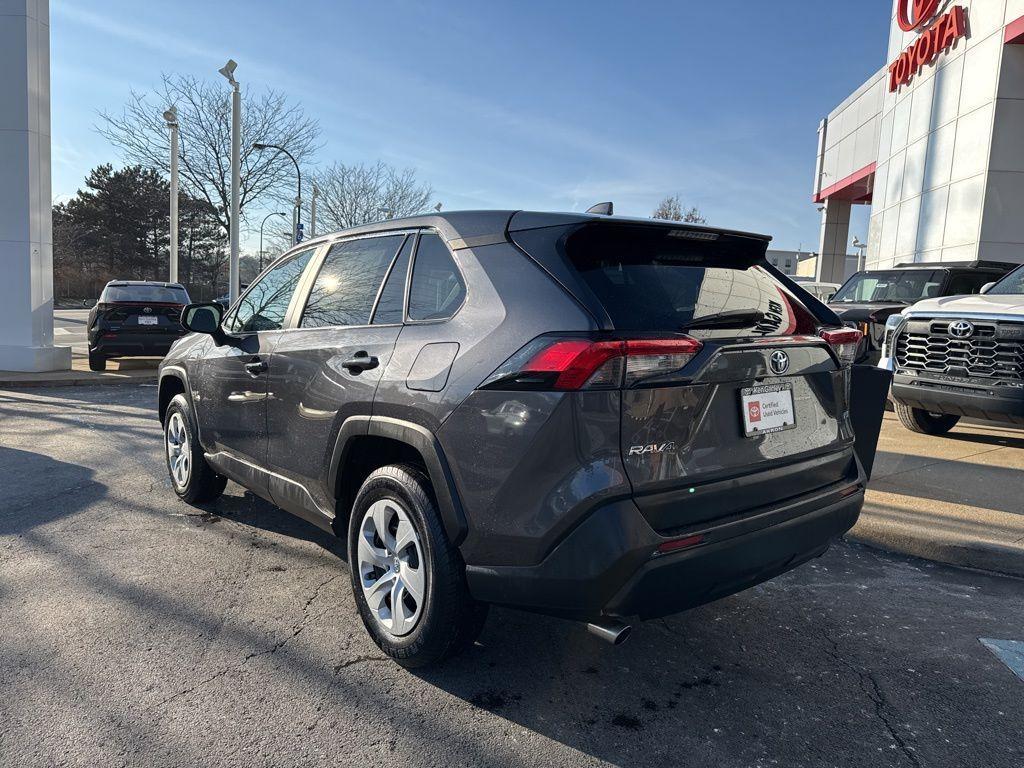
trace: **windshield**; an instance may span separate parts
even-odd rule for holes
[[[1015,270],[1004,277],[994,286],[988,291],[988,295],[1024,295],[1024,267],[1020,267]]]
[[[142,285],[108,285],[104,290],[100,299],[100,303],[119,303],[126,302],[188,304],[190,299],[184,288],[180,286]]]
[[[912,304],[920,300],[938,296],[945,272],[938,270],[894,270],[862,272],[855,275],[833,296],[832,303],[865,303],[884,302]]]

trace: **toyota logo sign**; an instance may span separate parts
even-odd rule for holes
[[[897,0],[897,20],[902,30],[909,32],[920,27],[935,15],[939,5],[939,0]]]
[[[771,371],[777,375],[783,375],[789,370],[790,360],[788,354],[781,350],[777,350],[770,355],[769,360]]]
[[[975,331],[973,324],[964,320],[951,322],[948,327],[948,332],[950,336],[959,339],[966,339],[972,337]]]

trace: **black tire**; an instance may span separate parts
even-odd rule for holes
[[[910,407],[898,401],[894,401],[894,409],[899,419],[905,428],[916,433],[931,435],[940,435],[948,433],[960,421],[960,416],[954,415],[934,413],[921,409]]]
[[[165,461],[174,491],[184,501],[190,504],[197,505],[212,501],[222,495],[227,482],[226,478],[216,473],[205,460],[201,446],[198,441],[195,420],[189,403],[184,394],[178,394],[171,401],[165,414],[164,423],[164,433]],[[180,484],[171,465],[171,451],[169,444],[168,431],[176,414],[180,418],[187,440],[187,450],[189,465],[187,478],[184,483]]]
[[[434,664],[459,653],[473,644],[482,630],[488,613],[488,606],[471,600],[465,577],[465,567],[459,552],[448,540],[438,512],[429,478],[421,468],[405,464],[386,466],[374,471],[361,486],[354,503],[349,523],[348,546],[353,594],[367,632],[382,651],[404,667],[413,668]],[[357,552],[357,539],[364,516],[372,504],[385,498],[399,503],[411,520],[424,550],[425,600],[415,627],[405,636],[396,636],[378,623],[364,595]]]
[[[103,356],[90,351],[89,354],[89,368],[93,371],[102,371],[106,370],[107,359]]]

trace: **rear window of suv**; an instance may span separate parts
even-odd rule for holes
[[[140,285],[107,285],[104,290],[99,300],[102,303],[116,303],[129,302],[186,304],[190,303],[189,297],[185,289],[180,286]]]
[[[564,249],[574,269],[602,304],[617,329],[635,331],[679,331],[701,338],[752,336],[772,336],[813,332],[815,318],[766,270],[758,265],[765,246],[748,238],[663,228],[616,226],[590,226],[569,237]]]

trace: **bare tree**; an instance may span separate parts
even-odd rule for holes
[[[651,218],[697,224],[706,224],[707,220],[696,207],[691,207],[684,212],[678,195],[665,197],[660,203],[653,213]]]
[[[101,125],[96,130],[119,149],[126,162],[169,171],[169,134],[162,114],[171,105],[177,106],[180,127],[180,173],[183,190],[192,196],[206,201],[212,206],[225,232],[230,231],[230,94],[225,87],[189,76],[164,75],[160,86],[151,94],[132,93],[120,116],[100,112]],[[243,107],[240,208],[243,213],[247,205],[263,197],[292,199],[295,182],[293,165],[274,151],[254,151],[253,143],[277,144],[286,148],[301,166],[310,162],[318,149],[319,125],[295,105],[289,104],[284,95],[268,89],[262,93],[247,92]]]
[[[382,162],[373,165],[337,163],[317,173],[315,177],[320,192],[319,196],[321,231],[339,230],[383,219],[398,218],[420,213],[428,208],[433,192],[431,185],[418,183],[413,169],[400,170]]]

